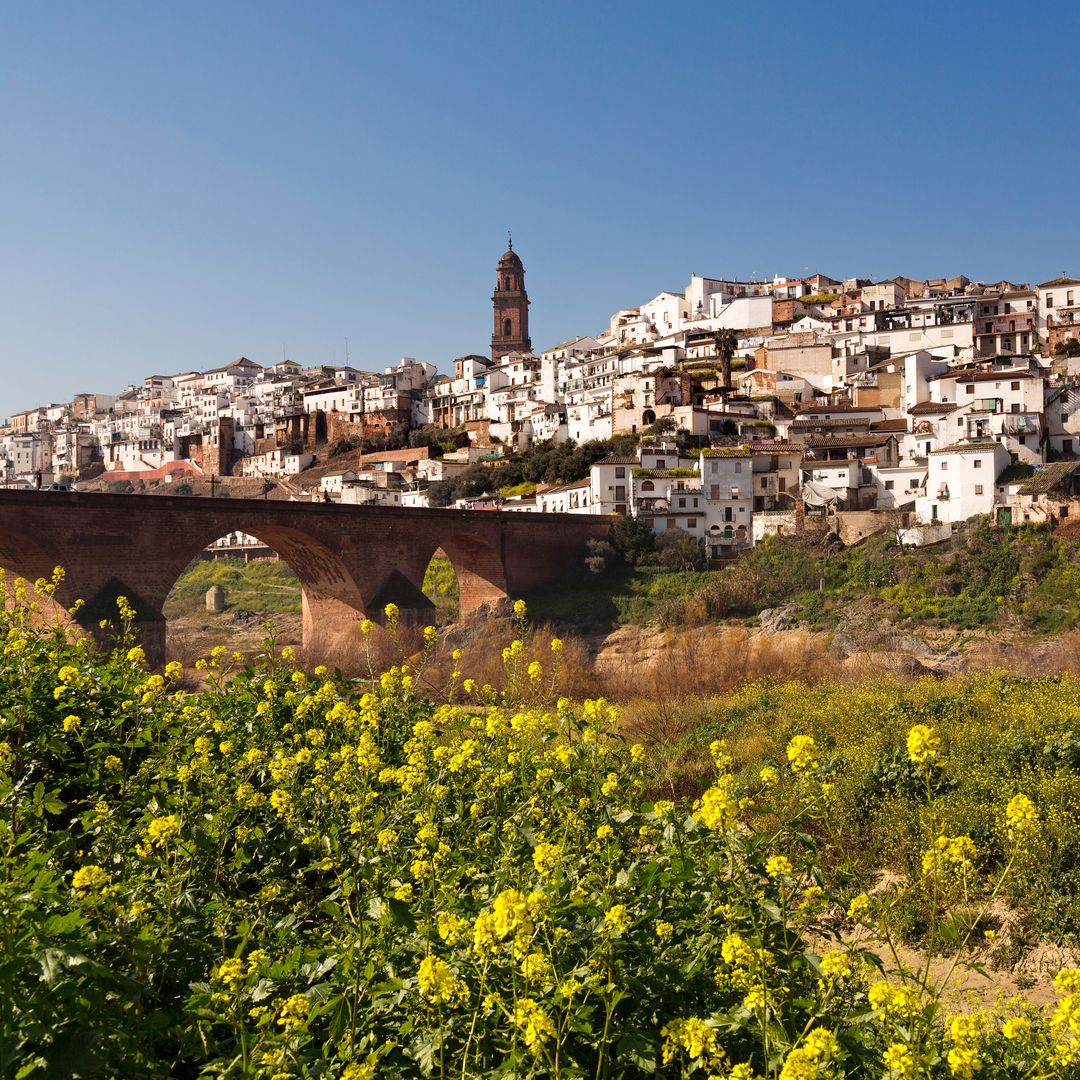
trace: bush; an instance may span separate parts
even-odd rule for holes
[[[174,693],[175,669],[148,674],[121,604],[116,651],[101,656],[59,626],[36,630],[24,587],[21,605],[2,614],[0,737],[0,926],[3,932],[0,1068],[21,1075],[288,1075],[343,1078],[466,1075],[682,1076],[690,1074],[881,1077],[905,1060],[921,1075],[943,1072],[946,1055],[1002,1077],[1065,1075],[1080,1050],[1074,1028],[1080,972],[1063,974],[1055,1023],[1012,1003],[973,1022],[940,1023],[940,1000],[918,973],[899,968],[883,980],[876,955],[836,937],[874,928],[888,899],[837,895],[824,881],[808,828],[830,836],[834,786],[848,778],[831,745],[799,735],[772,777],[738,779],[724,744],[711,745],[706,790],[691,804],[649,797],[653,766],[645,746],[627,745],[606,702],[559,700],[560,644],[533,660],[523,635],[506,649],[507,691],[501,694],[453,676],[436,701],[417,692],[431,649],[366,681],[302,670],[271,645],[255,668],[233,668],[222,649],[202,664],[208,688],[197,696]],[[970,852],[960,836],[916,886],[930,925],[969,941],[981,918],[954,888]],[[759,688],[731,703],[734,713],[752,714],[776,693]],[[979,834],[1006,837],[998,819],[972,820]],[[1028,1023],[1017,1040],[1002,1025],[1019,1011]],[[40,582],[37,593],[46,602],[56,583]]]

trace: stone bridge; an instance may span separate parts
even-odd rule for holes
[[[363,615],[378,621],[387,602],[397,603],[404,619],[424,619],[432,607],[421,591],[426,566],[439,548],[450,558],[458,578],[463,616],[485,603],[558,580],[581,559],[587,540],[607,536],[611,521],[599,516],[503,512],[413,509],[237,499],[0,490],[0,567],[33,581],[61,565],[68,574],[55,599],[66,609],[83,599],[76,621],[101,640],[100,619],[116,619],[116,596],[125,594],[137,611],[136,630],[152,664],[164,662],[166,625],[162,607],[176,579],[204,547],[234,530],[248,533],[275,550],[297,576],[302,586],[303,640],[310,657],[341,663],[355,650]]]

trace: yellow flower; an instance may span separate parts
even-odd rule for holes
[[[372,620],[366,618],[361,621],[360,626],[361,633],[366,637],[366,636],[370,635],[374,627]]]
[[[730,831],[736,826],[738,814],[738,803],[732,795],[730,790],[735,780],[731,775],[720,777],[717,784],[707,790],[695,806],[695,812],[705,827],[712,831]]]
[[[655,931],[661,942],[666,942],[670,940],[673,935],[674,927],[672,923],[665,921],[661,921],[656,923]]]
[[[1011,799],[1006,809],[1006,819],[1009,836],[1015,840],[1019,840],[1034,833],[1038,828],[1038,814],[1034,804],[1026,795],[1019,793]]]
[[[82,720],[76,715],[68,715],[62,722],[62,728],[65,733],[72,733],[77,731],[81,726]]]
[[[776,768],[769,766],[764,766],[759,773],[759,779],[763,786],[767,788],[775,787],[779,780],[779,774]]]
[[[916,764],[925,764],[938,756],[941,746],[940,738],[934,729],[926,725],[916,724],[909,730],[906,742],[909,759]]]
[[[919,993],[911,986],[895,986],[883,981],[879,981],[870,987],[868,994],[869,1002],[876,1013],[883,1016],[895,1016],[909,1019],[915,1015],[919,1008]]]
[[[807,1034],[801,1045],[790,1051],[780,1072],[780,1080],[806,1080],[821,1075],[822,1067],[827,1065],[839,1052],[839,1045],[834,1035],[825,1028],[816,1028]]]
[[[887,1048],[883,1056],[883,1063],[887,1069],[891,1070],[891,1075],[898,1080],[908,1080],[915,1076],[915,1059],[911,1050],[905,1043],[894,1043]]]
[[[943,834],[935,840],[933,847],[924,853],[922,861],[923,874],[929,878],[948,881],[964,878],[973,870],[973,862],[976,852],[973,841],[967,836],[949,837]]]
[[[556,1029],[549,1016],[535,1000],[527,997],[520,997],[517,1002],[514,1013],[514,1024],[522,1033],[527,1047],[537,1057],[542,1053],[544,1044],[556,1035]]]
[[[864,892],[854,897],[850,903],[846,914],[848,919],[854,921],[860,921],[869,911],[871,907],[871,902],[869,898]]]
[[[1002,1028],[1002,1033],[1005,1038],[1014,1041],[1026,1041],[1031,1032],[1031,1021],[1024,1016],[1010,1017],[1004,1024]]]
[[[542,676],[543,672],[542,666],[539,661],[533,660],[528,667],[528,675],[531,680],[535,681],[539,681]]]
[[[390,624],[393,625],[397,621],[399,614],[399,609],[397,605],[393,603],[388,603],[384,609],[385,616]]]
[[[669,1064],[682,1049],[693,1062],[703,1058],[712,1063],[724,1054],[719,1045],[716,1031],[707,1020],[695,1017],[669,1021],[661,1029],[661,1035],[664,1039],[662,1055],[664,1064]]]
[[[430,645],[434,643],[437,637],[438,632],[436,626],[430,625],[423,628],[423,638],[425,643]]]
[[[513,607],[514,614],[520,618],[526,614],[526,604],[524,600],[519,599],[514,602]]]
[[[791,875],[793,871],[793,866],[790,859],[783,855],[777,855],[768,859],[765,866],[765,870],[768,876],[775,877]]]
[[[293,994],[281,1004],[278,1014],[277,1023],[288,1032],[294,1030],[301,1030],[305,1029],[310,1009],[310,1002],[304,994]]]
[[[78,896],[85,896],[93,892],[99,891],[110,882],[111,875],[98,865],[85,865],[76,870],[72,879],[72,889]]]
[[[786,751],[792,770],[797,773],[816,770],[820,763],[820,754],[814,739],[806,735],[796,735],[789,742]]]
[[[552,653],[557,654],[561,653],[563,651],[564,645],[563,641],[556,637],[551,639],[550,648]]]
[[[611,936],[620,936],[628,930],[631,924],[631,918],[625,905],[619,904],[611,907],[605,912],[603,930],[607,934]]]
[[[152,819],[147,828],[147,837],[151,845],[163,847],[179,835],[181,828],[180,818],[176,815],[166,815]]]
[[[535,870],[543,880],[552,877],[561,864],[563,853],[562,847],[557,844],[542,842],[537,844],[533,854],[533,862]]]
[[[468,998],[468,985],[462,980],[455,977],[453,971],[447,963],[433,956],[427,956],[420,963],[417,977],[420,994],[428,1003],[453,1005]]]

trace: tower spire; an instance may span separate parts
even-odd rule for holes
[[[513,251],[512,244],[512,234],[510,228],[508,228],[508,250]]]

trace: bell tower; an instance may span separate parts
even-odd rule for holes
[[[524,283],[525,271],[521,260],[512,247],[512,237],[508,235],[508,249],[498,261],[496,288],[492,297],[494,322],[491,353],[493,360],[512,352],[531,353],[531,342],[528,330],[528,314],[529,302]]]

